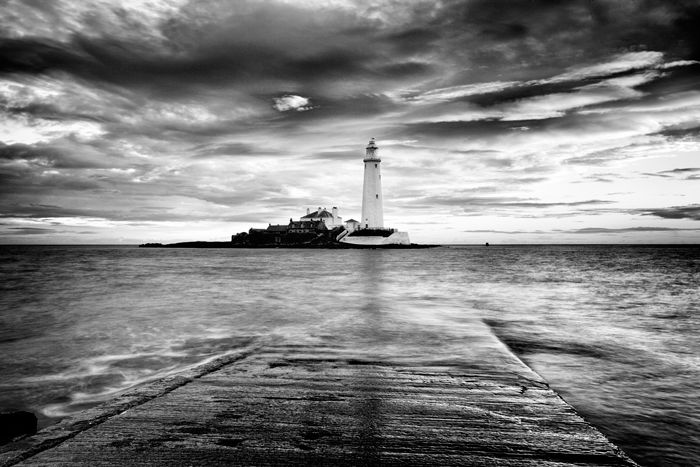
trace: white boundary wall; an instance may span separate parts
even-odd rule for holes
[[[373,236],[346,236],[339,241],[342,243],[371,246],[388,245],[411,245],[407,232],[393,232],[389,237]]]

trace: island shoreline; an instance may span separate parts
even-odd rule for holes
[[[181,242],[169,244],[153,243],[140,244],[138,248],[212,248],[227,249],[231,248],[238,249],[421,249],[441,247],[443,245],[431,244],[412,244],[408,245],[398,244],[374,245],[363,245],[337,242],[333,243],[311,244],[285,244],[267,245],[263,244],[254,246],[229,242],[219,242],[194,241],[190,242]]]

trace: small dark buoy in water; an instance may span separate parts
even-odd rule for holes
[[[487,246],[490,246],[488,242],[487,243],[486,241],[485,246],[489,247]]]

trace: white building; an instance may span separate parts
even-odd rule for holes
[[[299,219],[302,221],[323,221],[328,229],[333,229],[334,227],[343,226],[342,218],[338,214],[338,207],[332,207],[331,213],[324,208],[319,207],[316,211],[312,212],[307,207],[307,214]]]
[[[360,222],[362,228],[378,228],[380,229],[384,227],[383,216],[383,202],[381,182],[381,171],[380,167],[381,161],[377,153],[378,148],[375,143],[375,139],[372,137],[366,149],[366,154],[364,160],[364,176],[362,206],[362,216]]]
[[[360,222],[354,219],[349,219],[349,220],[345,222],[345,228],[350,232],[352,232],[360,228]]]

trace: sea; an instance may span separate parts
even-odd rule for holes
[[[479,341],[467,338],[476,326],[498,337],[583,416],[642,466],[700,466],[700,246],[559,245],[453,246],[413,250],[229,249],[162,249],[125,246],[0,246],[0,412],[25,409],[36,413],[42,427],[114,397],[129,388],[275,337],[301,342],[323,337],[326,341],[354,336],[358,341],[391,346],[394,354],[405,348],[419,359],[467,351]]]

